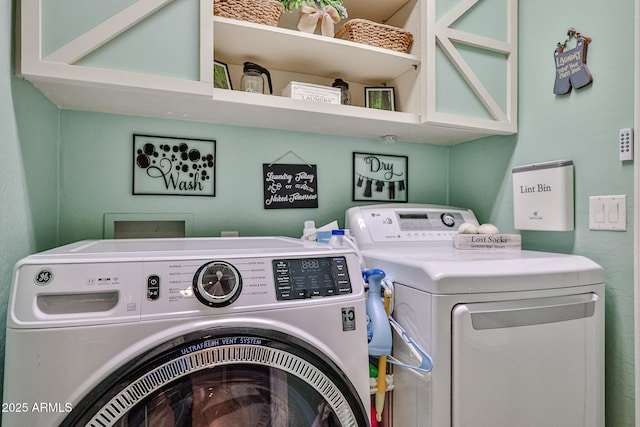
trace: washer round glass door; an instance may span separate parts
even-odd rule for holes
[[[274,331],[258,334],[243,330],[208,331],[189,337],[184,337],[157,347],[166,349],[168,343],[172,350],[164,351],[154,350],[128,366],[115,373],[77,405],[61,426],[122,427],[138,426],[205,427],[265,427],[269,426],[304,427],[367,426],[366,412],[355,388],[331,360],[306,343],[293,337]]]

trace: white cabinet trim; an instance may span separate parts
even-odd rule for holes
[[[43,58],[42,49],[42,5],[46,0],[21,0],[18,9],[18,24],[16,68],[18,75],[29,80],[60,108],[110,113],[175,118],[188,120],[372,138],[395,135],[398,140],[449,145],[493,135],[515,134],[517,126],[517,0],[507,0],[508,41],[499,41],[449,28],[479,0],[465,0],[439,21],[435,22],[436,0],[394,2],[402,6],[402,11],[388,18],[394,22],[409,12],[412,16],[411,30],[415,35],[414,52],[402,53],[343,40],[303,33],[287,28],[265,26],[213,16],[213,0],[199,0],[199,81],[134,72],[77,65],[77,61],[155,13],[174,0],[140,0]],[[385,82],[396,87],[397,104],[405,104],[404,111],[392,112],[372,110],[363,107],[335,105],[325,106],[276,96],[248,97],[237,91],[213,90],[213,54],[218,59],[226,55],[236,69],[253,55],[262,54],[272,62],[266,67],[288,79],[307,77],[329,80],[330,75],[352,80],[359,93],[363,86],[375,86]],[[448,55],[488,112],[486,119],[437,111],[435,101],[437,81],[435,57],[438,44]],[[507,108],[504,112],[455,48],[453,41],[502,54],[507,58]],[[369,0],[347,0],[362,10],[370,9]],[[310,50],[320,52],[320,57],[331,57],[328,61],[311,60],[306,56]],[[331,120],[331,129],[309,125],[321,118]],[[373,15],[393,13],[386,2]]]
[[[174,0],[138,0],[133,4],[75,39],[47,56],[44,60],[52,62],[58,62],[66,64],[73,64],[106,43],[135,25],[169,3]]]

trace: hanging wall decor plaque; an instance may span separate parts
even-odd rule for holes
[[[215,140],[179,138],[133,134],[133,195],[172,195],[195,196],[215,196]]]
[[[317,173],[316,165],[304,164],[273,164],[263,164],[264,192],[264,209],[273,209],[312,208],[318,208]]]
[[[373,201],[408,202],[408,157],[382,154],[363,153],[353,152],[353,201]]]
[[[559,95],[568,94],[572,88],[579,89],[588,86],[593,82],[593,78],[586,64],[587,60],[587,48],[592,39],[579,33],[575,29],[571,28],[567,34],[568,37],[564,43],[558,43],[554,54],[556,73],[554,85],[554,94]],[[567,44],[572,38],[576,38],[576,45],[573,49],[566,50]]]

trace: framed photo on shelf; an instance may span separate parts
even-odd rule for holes
[[[353,152],[353,179],[352,192],[354,201],[359,201],[408,202],[408,157],[394,155]]]
[[[169,195],[192,196],[215,196],[216,141],[190,138],[179,138],[133,134],[133,195]]]
[[[214,88],[228,89],[232,91],[232,84],[227,64],[218,61],[214,61],[214,74]]]
[[[393,87],[365,87],[365,107],[369,108],[392,111],[395,111],[395,91]]]

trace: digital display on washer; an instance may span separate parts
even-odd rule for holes
[[[272,260],[277,300],[288,300],[331,296],[345,294],[350,294],[352,290],[345,257],[324,257],[320,258],[284,259]]]

